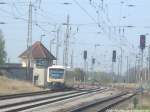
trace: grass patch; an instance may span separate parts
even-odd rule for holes
[[[142,106],[142,110],[150,110],[150,106]]]
[[[6,77],[2,76],[0,76],[0,95],[8,94],[21,93],[27,92],[40,91],[41,89],[40,88],[35,86],[32,84],[28,82],[16,80],[10,79]]]

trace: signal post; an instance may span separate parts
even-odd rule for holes
[[[143,54],[145,47],[146,40],[145,42],[146,38],[146,36],[144,35],[140,35],[140,43],[141,57],[141,66],[140,79],[140,83],[139,81],[140,85],[140,88],[141,92],[140,97],[141,103],[140,101],[140,106],[142,109],[142,103],[143,105],[142,99],[143,85],[143,74],[144,76],[143,71]]]
[[[113,50],[112,57],[112,81],[113,83],[115,79],[114,78],[114,65],[116,62],[116,50]]]
[[[84,81],[83,80],[85,86],[86,81],[87,71],[87,50],[84,50],[83,58],[84,60],[84,71],[85,69]]]

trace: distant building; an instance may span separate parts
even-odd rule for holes
[[[48,50],[41,42],[38,41],[34,43],[31,47],[31,48],[28,49],[23,52],[19,57],[20,58],[21,58],[22,67],[26,67],[28,66],[28,62],[29,58],[31,59],[30,64],[30,65],[33,69],[33,83],[39,86],[43,86],[42,87],[46,86],[47,74],[47,67],[53,65],[53,60],[57,60],[56,59]]]
[[[33,65],[40,66],[49,66],[53,64],[53,60],[57,60],[56,59],[48,50],[40,41],[38,41],[34,43],[31,47],[31,48],[28,49],[23,52],[23,53],[18,57],[21,58],[22,67],[27,67],[28,63],[28,58],[31,57],[31,67],[35,66]]]
[[[21,67],[23,66],[19,63],[6,63],[2,65],[0,65],[0,76],[5,76],[12,79],[22,80],[25,81],[32,82],[33,78],[33,70],[31,67],[30,72],[31,74],[27,76],[27,69],[25,67]]]
[[[1,65],[0,64],[1,69],[2,67],[7,68],[11,68],[9,67],[14,68],[20,68],[22,65],[19,63],[5,63]]]

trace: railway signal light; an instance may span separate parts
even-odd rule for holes
[[[146,43],[145,39],[146,39],[145,35],[140,35],[140,48],[143,50],[145,47],[145,41]]]
[[[116,50],[113,50],[112,58],[112,62],[116,62]]]
[[[87,58],[87,50],[84,50],[84,54],[83,57],[85,61]]]
[[[92,58],[92,65],[96,64],[95,63],[95,58]]]

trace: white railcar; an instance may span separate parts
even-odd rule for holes
[[[74,76],[70,75],[72,74],[69,74],[68,70],[70,69],[64,67],[64,66],[57,65],[53,65],[53,66],[48,67],[47,74],[47,83],[49,88],[56,89],[60,89],[69,88],[73,87],[74,81]]]

